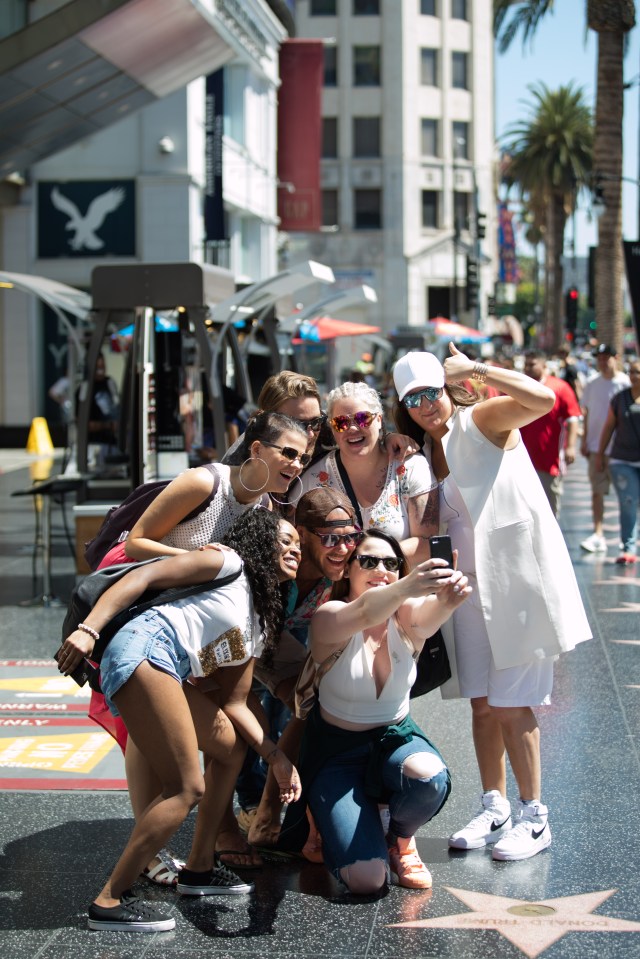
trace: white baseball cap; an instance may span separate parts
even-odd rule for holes
[[[397,361],[393,369],[394,382],[400,401],[410,392],[419,388],[430,387],[442,388],[445,384],[445,376],[443,366],[434,354],[427,352],[410,352]]]

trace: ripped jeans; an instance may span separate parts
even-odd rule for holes
[[[324,862],[337,879],[341,869],[356,862],[376,859],[387,860],[387,845],[379,813],[378,801],[365,794],[365,773],[372,746],[366,744],[333,757],[324,765],[309,787],[309,806],[321,834]],[[450,790],[450,776],[447,768],[436,748],[418,737],[387,755],[380,772],[384,788],[383,799],[389,803],[391,833],[406,838],[413,836],[418,829],[436,815],[445,803]],[[404,761],[418,753],[430,753],[441,761],[441,768],[432,778],[424,780],[407,777],[403,772]]]
[[[622,544],[622,551],[629,554],[636,555],[637,551],[638,523],[638,510],[640,503],[640,467],[615,461],[609,467],[619,503],[619,510],[620,532]]]

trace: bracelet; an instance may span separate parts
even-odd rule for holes
[[[489,371],[487,365],[479,362],[474,365],[472,372],[472,378],[476,380],[481,383],[485,383]]]
[[[96,630],[84,623],[79,623],[75,629],[85,632],[93,638],[95,642],[98,642],[100,638],[100,634]]]

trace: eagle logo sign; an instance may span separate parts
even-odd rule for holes
[[[54,187],[51,192],[51,201],[54,207],[68,217],[68,221],[65,225],[65,229],[74,233],[68,240],[71,250],[78,251],[83,249],[94,250],[99,250],[104,247],[104,243],[97,234],[107,216],[118,208],[125,199],[125,191],[121,188],[112,188],[92,200],[84,217],[75,204],[61,193],[58,188]]]

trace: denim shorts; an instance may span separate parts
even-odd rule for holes
[[[150,610],[142,613],[125,625],[113,638],[107,646],[100,665],[101,687],[108,706],[114,716],[120,715],[113,702],[113,697],[128,680],[141,662],[148,661],[155,667],[171,675],[181,684],[191,673],[191,665],[188,655],[180,644],[176,632],[168,622],[156,612]]]

